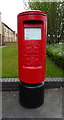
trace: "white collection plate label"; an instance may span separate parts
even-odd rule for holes
[[[41,28],[25,28],[24,31],[24,39],[27,40],[41,40]]]

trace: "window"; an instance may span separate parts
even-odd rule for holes
[[[24,39],[27,40],[41,40],[41,28],[25,28],[24,31]]]

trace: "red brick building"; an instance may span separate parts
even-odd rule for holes
[[[9,26],[2,22],[1,21],[1,12],[0,15],[0,46],[4,45],[17,44],[17,36],[16,32],[12,30]]]
[[[2,21],[2,45],[8,45],[13,44],[17,44],[17,35],[15,31],[14,31],[4,23]]]

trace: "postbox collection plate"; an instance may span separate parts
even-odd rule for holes
[[[27,40],[41,40],[41,28],[25,28],[24,31],[24,39]]]

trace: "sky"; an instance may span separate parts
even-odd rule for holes
[[[22,12],[25,11],[24,6],[23,0],[0,0],[0,9],[2,22],[3,22],[8,25],[11,29],[17,32],[17,15]]]
[[[11,29],[17,32],[17,15],[22,12],[27,10],[24,9],[24,5],[23,1],[26,1],[26,4],[28,0],[0,0],[0,9],[2,22],[3,22],[8,25]],[[34,0],[34,1],[35,1],[36,0]],[[42,0],[42,1],[43,1],[44,0]]]

